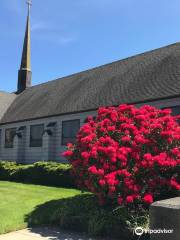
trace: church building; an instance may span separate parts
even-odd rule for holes
[[[101,106],[116,106],[123,103],[139,105],[147,104],[161,108],[172,108],[173,114],[180,114],[180,43],[177,43],[121,60],[65,77],[34,86],[32,84],[32,79],[30,49],[30,11],[28,10],[27,22],[22,57],[18,75],[17,90],[11,94],[0,90],[0,160],[9,160],[24,164],[39,161],[64,161],[61,152],[63,152],[67,143],[75,141],[76,133],[89,115],[96,115],[96,110]]]

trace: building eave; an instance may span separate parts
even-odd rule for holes
[[[97,108],[91,108],[93,109],[88,109],[79,111],[69,112],[57,114],[50,115],[46,115],[39,117],[24,119],[16,121],[6,122],[4,122],[0,123],[0,126],[11,124],[25,122],[27,122],[42,119],[44,119],[56,117],[70,115],[82,113],[96,111],[99,109]],[[133,102],[123,103],[118,104],[130,104],[134,105],[141,104],[146,104],[163,100],[174,99],[180,97],[180,94],[178,94],[178,95],[166,97],[162,98],[150,99],[142,101]],[[118,105],[114,105],[112,106],[117,107]]]

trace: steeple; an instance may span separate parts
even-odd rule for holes
[[[27,1],[28,7],[28,13],[27,17],[26,30],[24,40],[24,42],[22,56],[20,68],[18,74],[18,87],[17,92],[18,94],[24,91],[26,88],[31,87],[31,79],[32,75],[31,68],[31,58],[30,41],[30,11],[31,1],[29,0]]]

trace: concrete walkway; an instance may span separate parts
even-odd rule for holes
[[[94,238],[89,238],[83,234],[69,233],[64,232],[56,228],[40,227],[42,228],[37,228],[27,229],[21,230],[14,232],[8,234],[0,235],[0,240],[99,240]],[[102,238],[101,240],[103,240]]]

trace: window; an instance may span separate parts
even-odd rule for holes
[[[5,148],[13,148],[13,144],[14,138],[16,134],[16,128],[9,128],[11,129],[6,129],[5,132]]]
[[[172,115],[175,116],[180,114],[180,106],[172,106],[174,107],[170,107],[172,111]]]
[[[68,143],[75,143],[76,139],[76,136],[78,131],[80,127],[80,120],[78,119],[79,120],[75,120],[63,121],[62,124],[62,145],[66,145]]]
[[[42,138],[44,130],[44,125],[42,124],[38,125],[32,125],[30,128],[30,147],[42,147]]]

